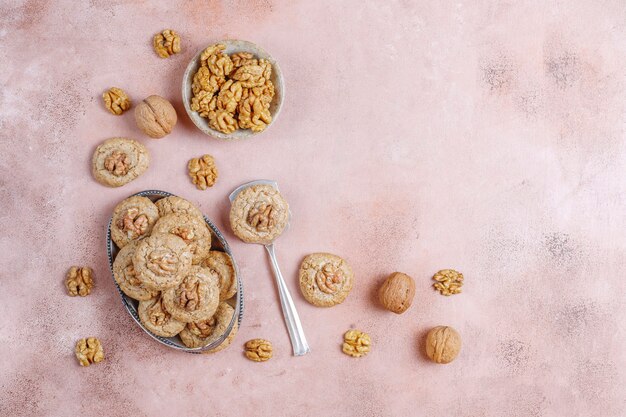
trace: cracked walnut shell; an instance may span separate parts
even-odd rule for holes
[[[103,99],[106,107],[112,114],[117,115],[121,115],[125,111],[129,109],[131,105],[131,101],[126,93],[122,89],[115,87],[111,87],[110,89],[103,93]]]
[[[426,353],[429,358],[435,362],[441,364],[446,364],[454,360],[459,354],[461,347],[461,338],[457,331],[451,327],[445,326],[437,326],[430,330],[426,338]]]
[[[79,295],[82,297],[89,295],[93,287],[93,270],[88,267],[82,267],[72,266],[66,275],[65,285],[70,296],[75,296]]]
[[[80,339],[76,344],[75,349],[75,354],[81,366],[88,366],[94,363],[98,363],[104,360],[104,354],[103,349],[101,343],[97,338],[93,337]]]
[[[252,339],[245,343],[245,356],[249,359],[256,362],[263,362],[268,360],[272,358],[273,352],[273,348],[271,342],[263,339]]]
[[[156,53],[162,58],[167,58],[172,55],[179,53],[181,49],[180,45],[181,41],[180,37],[176,31],[170,29],[166,29],[160,33],[156,34],[153,39],[153,46]]]
[[[461,287],[462,287],[464,278],[462,273],[451,269],[446,269],[438,271],[433,277],[433,280],[438,281],[433,284],[434,288],[439,291],[441,295],[449,296],[455,294],[461,293]]]
[[[411,306],[415,293],[415,284],[413,279],[408,275],[398,272],[393,272],[385,281],[379,290],[378,295],[380,303],[388,310],[398,314],[402,314]]]
[[[348,331],[344,334],[344,342],[342,346],[342,351],[346,354],[353,357],[361,357],[365,355],[370,352],[371,342],[370,336],[367,334],[358,330],[353,329]]]
[[[212,187],[216,181],[218,176],[218,172],[214,158],[210,155],[206,154],[201,157],[191,159],[188,164],[188,172],[191,179],[198,189],[205,190],[209,187]]]
[[[151,95],[138,104],[135,109],[135,120],[138,127],[147,135],[152,138],[158,139],[170,134],[177,122],[177,114],[171,103],[167,100],[157,95]]]

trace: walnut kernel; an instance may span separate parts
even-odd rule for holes
[[[153,44],[155,52],[162,58],[167,58],[172,55],[179,53],[181,49],[180,45],[181,41],[180,37],[176,31],[170,29],[166,29],[160,33],[156,34],[153,39]]]
[[[341,269],[335,267],[332,263],[329,262],[324,265],[321,270],[316,273],[315,278],[316,284],[319,289],[323,292],[327,294],[334,294],[339,288],[338,284],[342,282],[342,273]]]
[[[273,350],[271,342],[263,339],[253,339],[245,343],[245,356],[249,359],[253,361],[259,362],[263,362],[269,360],[273,354]]]
[[[260,203],[248,212],[247,223],[258,231],[261,232],[265,232],[274,226],[274,216],[272,215],[273,207],[271,204]]]
[[[344,335],[344,342],[342,346],[342,351],[346,354],[353,357],[360,357],[365,355],[370,352],[371,342],[370,336],[367,334],[358,330],[348,330]]]
[[[415,293],[415,284],[413,279],[407,275],[399,272],[395,272],[388,277],[380,288],[378,294],[380,303],[387,309],[397,314],[402,314],[411,306]]]
[[[197,277],[187,276],[175,291],[175,301],[178,306],[187,311],[193,311],[197,309],[201,302],[200,283]]]
[[[438,271],[433,277],[433,280],[438,281],[433,284],[434,288],[439,291],[441,295],[449,296],[455,294],[461,293],[461,287],[462,287],[464,278],[462,273],[451,269],[446,269]]]
[[[214,159],[211,155],[206,154],[199,158],[194,158],[189,161],[188,168],[189,175],[196,187],[201,190],[204,190],[214,185],[218,176],[218,171]]]
[[[94,363],[98,363],[104,360],[104,354],[103,349],[101,343],[97,338],[93,337],[80,339],[76,344],[75,349],[75,354],[81,366],[88,366]]]
[[[88,267],[82,267],[72,266],[66,275],[65,285],[70,296],[75,296],[79,295],[83,297],[89,295],[93,287],[93,270]]]
[[[429,358],[435,362],[441,364],[446,364],[454,360],[459,354],[461,347],[461,338],[457,331],[451,327],[445,326],[437,326],[430,330],[426,338],[426,352]]]
[[[110,89],[103,93],[103,99],[106,107],[112,114],[117,115],[121,115],[125,111],[129,109],[131,105],[131,101],[127,95],[122,89],[115,87],[111,87]]]
[[[141,213],[138,207],[131,207],[126,212],[124,216],[120,217],[117,223],[117,227],[121,230],[126,233],[129,239],[136,239],[147,231],[149,224],[148,218],[145,214]]]
[[[127,174],[130,164],[130,160],[127,154],[119,151],[120,150],[115,150],[105,159],[104,166],[105,168],[116,176],[123,176]]]
[[[170,273],[176,271],[178,262],[178,258],[175,253],[169,250],[165,249],[156,249],[149,254],[148,259],[147,265],[148,269],[149,269],[157,274]]]

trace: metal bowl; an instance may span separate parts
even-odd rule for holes
[[[113,276],[113,263],[119,249],[115,243],[111,240],[111,230],[112,218],[110,219],[107,230],[107,237],[106,242],[109,265],[114,283],[121,297],[123,305],[134,320],[146,333],[155,340],[171,348],[191,353],[201,353],[218,347],[230,334],[236,324],[240,326],[243,316],[244,306],[243,287],[237,264],[227,242],[217,227],[205,216],[203,216],[212,235],[212,250],[219,250],[225,252],[231,257],[236,276],[237,284],[237,292],[235,296],[228,301],[234,309],[234,314],[225,333],[211,343],[205,346],[197,348],[187,348],[177,336],[168,338],[155,335],[144,327],[139,318],[137,310],[139,302],[123,293]],[[173,196],[171,193],[157,190],[147,190],[131,195],[134,196],[141,196],[149,198],[154,202],[164,197]]]
[[[200,65],[200,57],[206,47],[197,53],[188,65],[183,77],[182,86],[182,99],[187,113],[195,125],[203,132],[216,138],[224,140],[233,140],[250,138],[264,132],[254,132],[249,129],[239,129],[232,133],[228,134],[210,128],[207,119],[202,117],[190,108],[192,96],[193,98],[192,85],[193,78]],[[284,82],[281,70],[277,62],[268,53],[258,46],[251,42],[240,40],[222,40],[211,44],[222,44],[226,46],[224,53],[230,54],[238,52],[248,52],[253,54],[258,58],[268,60],[272,65],[272,74],[270,79],[274,85],[275,90],[275,94],[274,98],[270,104],[270,112],[272,116],[272,122],[268,125],[264,131],[270,128],[275,122],[281,110],[284,96]]]

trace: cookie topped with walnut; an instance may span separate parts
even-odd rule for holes
[[[150,159],[147,148],[142,144],[134,140],[125,138],[112,138],[106,140],[97,147],[92,158],[92,172],[95,179],[102,184],[111,187],[120,187],[130,182],[135,179],[146,171],[149,165]]]
[[[199,264],[209,253],[211,246],[211,234],[204,220],[193,215],[185,214],[170,214],[160,218],[154,226],[153,233],[170,233],[183,239],[188,246],[193,256],[192,261],[193,264]]]
[[[130,242],[142,239],[150,234],[154,225],[159,217],[157,206],[150,199],[140,196],[132,196],[122,201],[115,207],[112,218],[111,229],[111,238],[120,249]]]
[[[248,243],[271,244],[284,230],[289,220],[289,206],[277,189],[267,184],[258,184],[246,188],[239,192],[232,204],[230,214],[230,224],[235,235],[243,241]]]
[[[341,303],[345,300],[353,286],[354,278],[353,271],[346,261],[339,256],[327,253],[314,253],[305,257],[300,267],[299,274],[300,287],[303,295],[308,302],[316,306],[323,307],[330,307]]]
[[[189,272],[192,264],[192,254],[188,246],[183,239],[175,235],[167,233],[154,234],[144,239],[139,243],[133,256],[133,263],[135,272],[146,288],[161,291],[178,286]]]

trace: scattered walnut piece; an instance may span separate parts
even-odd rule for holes
[[[101,343],[97,338],[93,337],[80,339],[76,344],[75,354],[81,366],[88,366],[93,363],[98,363],[104,360],[104,354],[103,349]]]
[[[66,275],[65,285],[70,296],[75,296],[79,295],[82,297],[89,295],[93,287],[93,270],[88,267],[82,267],[72,266]]]
[[[209,187],[212,187],[216,182],[218,175],[218,171],[214,159],[211,155],[206,154],[201,157],[191,159],[188,164],[188,172],[191,179],[198,189],[205,190]]]
[[[273,354],[273,350],[271,342],[263,339],[253,339],[245,343],[245,356],[249,359],[253,361],[259,362],[263,362],[269,360]]]
[[[334,294],[339,288],[338,284],[342,282],[342,273],[341,269],[337,268],[330,262],[324,265],[321,270],[316,273],[315,278],[317,287],[323,292],[327,294]]]
[[[180,45],[181,41],[180,37],[176,31],[170,29],[166,29],[160,33],[156,34],[153,39],[153,44],[155,52],[162,58],[167,58],[172,55],[179,53],[181,49]]]
[[[344,342],[342,346],[342,351],[346,354],[353,357],[360,357],[365,355],[370,352],[371,340],[369,335],[365,333],[355,329],[347,331],[344,335]]]
[[[450,269],[439,270],[433,277],[433,280],[438,281],[433,284],[434,288],[439,291],[441,295],[449,296],[455,294],[461,293],[461,288],[463,284],[463,274],[457,271]]]
[[[398,314],[402,314],[411,306],[415,293],[415,284],[413,279],[409,276],[403,273],[397,272],[393,272],[385,281],[379,290],[378,295],[380,303],[388,310]]]
[[[115,87],[111,87],[110,89],[103,93],[103,97],[105,106],[112,114],[117,115],[121,115],[125,111],[129,109],[131,105],[131,101],[127,95],[122,89]]]
[[[248,224],[255,229],[260,232],[266,232],[275,225],[274,216],[272,215],[273,207],[271,204],[260,203],[250,210],[248,214],[247,221]]]

